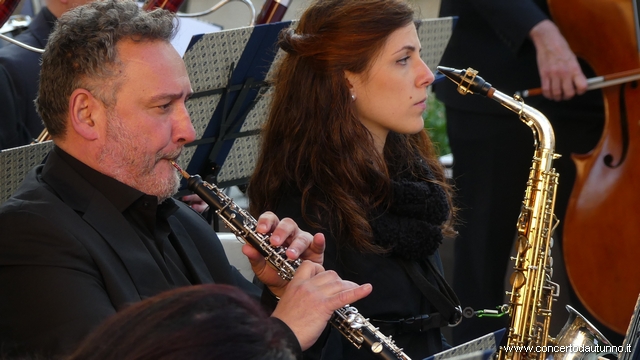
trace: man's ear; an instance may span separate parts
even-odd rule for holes
[[[69,106],[71,127],[82,137],[90,141],[95,140],[99,137],[99,129],[94,118],[98,118],[104,113],[103,110],[104,106],[101,101],[95,98],[88,90],[79,88],[74,91],[70,97]]]

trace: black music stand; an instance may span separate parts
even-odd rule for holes
[[[276,45],[279,32],[285,27],[295,26],[297,22],[281,22],[194,36],[185,54],[184,59],[195,94],[187,104],[198,139],[184,150],[180,163],[191,173],[198,173],[206,180],[222,188],[247,184],[254,168],[259,149],[259,131],[268,113],[270,88],[264,81],[271,70],[273,62],[284,53]],[[436,68],[452,33],[456,18],[449,17],[421,20],[418,31],[422,47],[421,57],[432,70]]]
[[[197,134],[197,140],[187,146],[181,158],[181,165],[185,165],[188,172],[200,174],[204,179],[221,187],[246,184],[254,167],[258,148],[258,133],[267,113],[269,88],[264,81],[277,54],[276,42],[280,31],[289,26],[292,22],[283,22],[241,28],[194,36],[184,56],[185,63],[194,92],[187,105]]]

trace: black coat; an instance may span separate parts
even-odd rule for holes
[[[16,193],[0,207],[0,312],[0,340],[4,343],[0,349],[5,352],[15,344],[30,351],[39,350],[45,353],[58,353],[68,351],[92,329],[109,316],[133,303],[172,288],[159,267],[122,214],[115,206],[52,151],[45,163],[32,170]],[[221,244],[211,226],[197,213],[180,202],[176,202],[180,208],[167,219],[186,255],[182,260],[196,283],[215,283],[236,285],[259,298],[259,290],[229,264]]]
[[[281,218],[290,217],[304,230],[313,233],[322,232],[326,239],[326,247],[324,257],[324,268],[336,271],[342,278],[359,284],[370,283],[373,287],[372,293],[367,297],[353,304],[363,316],[370,319],[387,320],[396,320],[433,312],[434,310],[419,290],[401,265],[397,256],[389,255],[366,254],[351,248],[338,248],[338,240],[327,230],[328,226],[324,223],[318,229],[305,222],[301,214],[301,203],[300,196],[292,192],[292,196],[283,196],[274,212]],[[447,346],[438,327],[424,332],[400,334],[381,329],[385,336],[391,336],[398,346],[411,358],[420,359],[440,351]],[[358,350],[333,328],[324,348],[322,359],[332,360],[349,359],[376,359],[368,349]],[[305,358],[318,358],[318,348],[305,352]],[[431,258],[442,270],[438,252]],[[432,281],[433,274],[427,277]],[[315,347],[321,346],[320,341]]]
[[[471,0],[442,0],[439,16],[457,16],[458,18],[448,45],[439,65],[463,69],[471,67],[479,71],[478,75],[482,77],[497,89],[507,94],[512,94],[516,91],[540,86],[536,57],[535,48],[528,36],[532,27],[541,21],[548,18],[546,0],[524,0],[520,1],[506,0],[477,1]],[[454,84],[447,80],[434,86],[439,100],[452,107],[472,110],[476,112],[505,114],[509,111],[490,100],[477,95],[460,96]],[[539,100],[531,97],[526,103],[535,107],[535,102]]]
[[[0,108],[0,150],[28,144],[39,135],[44,128],[42,121],[35,109],[34,101],[37,96],[39,80],[41,54],[25,49],[14,44],[9,44],[0,48],[0,93],[2,101]],[[44,7],[32,21],[27,30],[18,35],[15,39],[30,46],[43,49],[46,45],[49,34],[53,28],[55,17]]]

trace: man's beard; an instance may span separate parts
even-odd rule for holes
[[[156,174],[156,164],[160,161],[165,161],[169,159],[176,159],[183,149],[179,148],[171,152],[159,152],[155,154],[147,154],[140,144],[146,140],[139,138],[135,138],[125,127],[121,119],[111,113],[109,117],[107,127],[105,144],[100,153],[99,160],[101,164],[109,166],[109,168],[102,168],[108,172],[106,174],[146,194],[157,196],[159,203],[174,195],[178,190],[180,182],[180,176],[176,171],[172,171],[170,176],[161,177]]]

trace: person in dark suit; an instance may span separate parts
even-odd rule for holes
[[[550,18],[546,0],[493,0],[480,3],[469,0],[442,0],[439,16],[458,16],[457,22],[440,64],[449,67],[465,69],[469,67],[479,71],[478,75],[502,92],[512,94],[519,90],[542,87],[544,96],[526,98],[524,102],[540,111],[551,121],[556,137],[556,152],[563,156],[553,163],[560,176],[555,209],[560,224],[554,235],[553,259],[553,281],[561,284],[561,299],[553,306],[552,335],[556,335],[568,317],[563,304],[572,304],[589,318],[588,314],[573,296],[563,267],[561,242],[563,218],[575,177],[575,168],[570,157],[571,153],[586,153],[595,146],[602,132],[604,117],[602,96],[599,91],[586,91],[586,78],[594,75],[588,66],[575,56],[564,38]],[[459,235],[455,241],[454,288],[462,304],[476,309],[493,309],[506,301],[504,278],[512,267],[509,258],[516,231],[516,225],[534,152],[532,131],[516,115],[490,99],[479,96],[461,96],[453,83],[445,81],[435,86],[436,97],[445,104],[448,136],[454,160],[453,179],[457,190],[456,204],[460,209]],[[453,329],[453,342],[459,344],[508,325],[508,319],[479,318],[467,319]],[[608,330],[598,324],[600,331]],[[609,333],[610,341],[615,338]]]
[[[41,54],[24,48],[14,44],[9,44],[0,48],[0,91],[3,95],[0,110],[0,150],[28,144],[38,137],[44,128],[42,121],[35,109],[34,101],[37,96]],[[46,45],[48,37],[54,26],[56,19],[70,9],[87,2],[89,0],[46,0],[45,5],[33,19],[26,30],[17,35],[15,39],[34,48],[43,49]]]
[[[274,93],[268,118],[263,130],[261,151],[248,190],[251,211],[255,214],[268,210],[293,219],[306,231],[321,231],[328,237],[324,265],[350,281],[371,283],[375,288],[372,294],[354,305],[384,334],[391,337],[409,358],[424,358],[449,347],[442,335],[441,327],[456,323],[461,316],[456,298],[444,280],[438,249],[446,234],[451,234],[454,210],[450,203],[451,192],[433,146],[424,127],[423,113],[426,108],[427,88],[434,80],[434,75],[420,57],[420,44],[411,6],[405,0],[317,0],[303,14],[296,29],[287,29],[280,34],[279,45],[286,53],[273,72]],[[316,347],[307,352],[308,356],[332,360],[345,359],[371,359],[375,356],[365,348],[358,350],[337,334],[331,334],[320,353]]]
[[[14,195],[0,207],[0,226],[3,230],[0,246],[0,348],[8,357],[34,352],[44,357],[60,355],[72,351],[81,339],[105,319],[131,304],[173,288],[204,283],[216,283],[236,286],[255,296],[260,294],[258,289],[229,264],[214,230],[199,214],[184,204],[170,199],[179,186],[179,176],[169,161],[178,159],[184,145],[196,137],[185,104],[192,91],[184,63],[169,41],[174,31],[174,15],[165,10],[142,11],[135,2],[126,0],[105,0],[78,7],[64,14],[50,38],[43,59],[37,108],[51,134],[55,146],[43,165],[34,168]],[[256,232],[271,233],[271,244],[287,246],[288,258],[305,258],[291,282],[282,280],[256,250],[247,245],[244,249],[258,278],[266,285],[262,294],[266,306],[280,297],[271,315],[283,321],[295,335],[302,349],[309,347],[321,333],[334,310],[365,296],[372,290],[370,285],[357,286],[322,268],[324,237],[303,232],[289,219],[279,220],[272,212],[259,216]]]

